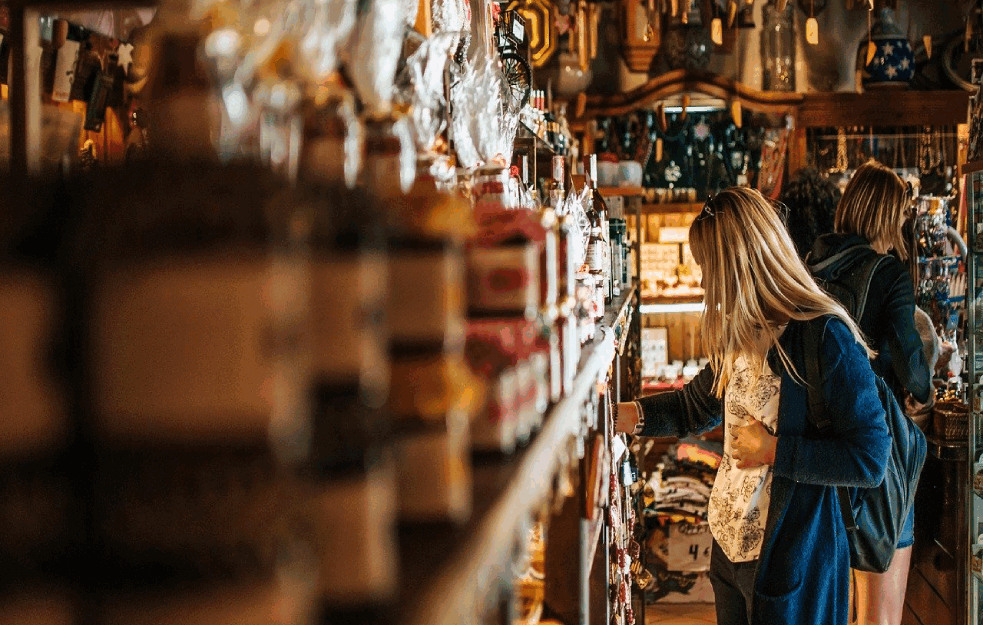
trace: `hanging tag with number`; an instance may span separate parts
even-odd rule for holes
[[[807,18],[806,27],[806,39],[809,44],[814,45],[818,45],[819,41],[819,29],[818,20],[814,17]]]
[[[723,45],[723,24],[721,18],[714,18],[711,23],[711,41],[718,46]]]

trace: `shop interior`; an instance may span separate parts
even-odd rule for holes
[[[810,167],[842,188],[859,165],[876,158],[912,184],[911,276],[917,302],[955,357],[935,378],[937,406],[922,427],[930,448],[916,500],[916,535],[902,625],[983,625],[983,317],[976,306],[983,284],[983,7],[969,0],[203,0],[0,0],[0,446],[0,623],[87,624],[695,625],[714,622],[707,502],[723,448],[720,430],[680,441],[615,434],[613,404],[681,388],[708,363],[699,325],[704,303],[700,269],[688,247],[689,226],[713,193],[742,184],[778,201],[797,172]]]

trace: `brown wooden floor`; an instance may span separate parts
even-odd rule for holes
[[[716,623],[714,604],[656,604],[648,606],[646,613],[646,625],[707,625]]]

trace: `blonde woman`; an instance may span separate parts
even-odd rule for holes
[[[858,168],[844,190],[834,220],[834,233],[819,237],[806,260],[814,276],[831,283],[848,281],[851,272],[876,258],[882,259],[871,276],[866,305],[857,322],[862,332],[877,353],[871,365],[892,390],[900,405],[907,406],[909,416],[923,413],[935,402],[932,387],[932,368],[924,354],[922,337],[916,328],[914,292],[911,275],[902,260],[908,258],[902,227],[909,215],[912,200],[909,186],[890,169],[872,160]],[[889,570],[882,574],[854,571],[857,594],[858,623],[876,625],[900,625],[913,543],[914,508],[912,506]],[[900,259],[890,254],[894,250]]]
[[[690,228],[690,246],[702,269],[706,303],[701,329],[710,364],[681,390],[617,405],[616,430],[643,436],[685,436],[725,424],[724,455],[714,483],[707,516],[714,539],[709,577],[714,589],[718,625],[844,625],[849,603],[849,552],[835,486],[874,487],[883,479],[890,439],[862,335],[842,307],[818,288],[798,255],[777,211],[756,189],[731,188],[709,200]],[[822,393],[833,429],[822,438],[808,417],[803,338],[808,323],[822,326],[822,341],[817,350],[825,377]]]

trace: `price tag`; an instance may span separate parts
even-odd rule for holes
[[[57,51],[57,55],[52,94],[52,99],[57,102],[68,102],[75,73],[80,46],[80,42],[68,39],[61,48]]]
[[[711,38],[714,44],[718,46],[723,45],[723,26],[721,18],[713,18],[711,25]]]
[[[819,31],[818,20],[814,17],[809,17],[806,23],[806,39],[809,44],[814,45],[819,45]]]

